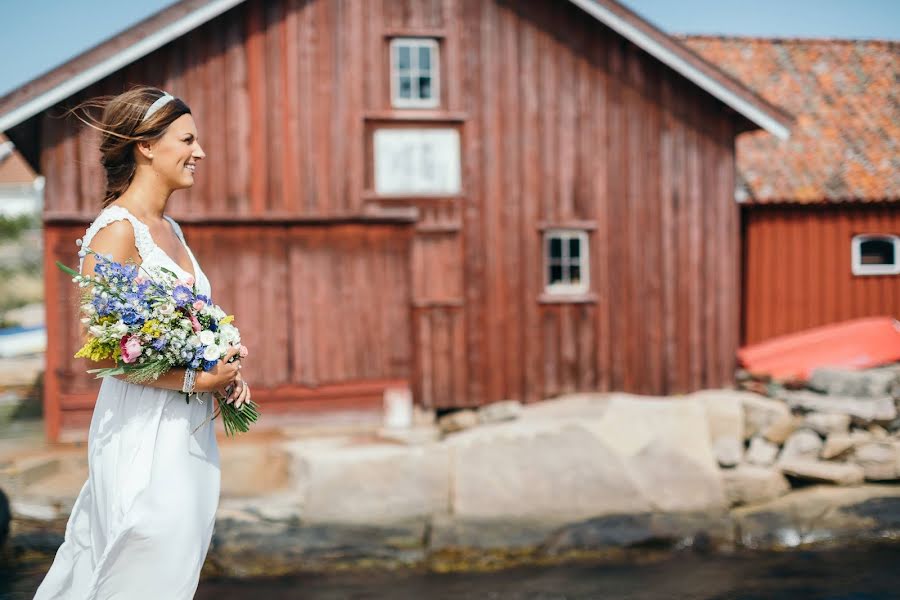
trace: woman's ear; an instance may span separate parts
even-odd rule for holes
[[[148,160],[152,160],[153,156],[151,145],[150,141],[144,140],[139,140],[135,146],[137,150],[144,158]]]

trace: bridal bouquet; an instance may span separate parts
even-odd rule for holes
[[[240,358],[247,355],[247,348],[240,344],[240,331],[232,324],[233,316],[227,314],[208,297],[198,293],[193,278],[180,279],[176,273],[163,267],[153,268],[153,274],[134,264],[121,264],[84,246],[79,255],[93,254],[96,258],[94,273],[84,275],[58,262],[58,267],[71,276],[73,281],[84,289],[80,307],[88,333],[86,343],[74,356],[96,361],[112,358],[116,367],[88,370],[98,376],[125,375],[126,380],[137,383],[154,380],[171,368],[180,367],[202,371],[209,371],[226,355],[229,345],[240,345]],[[217,394],[218,410],[212,417],[221,415],[226,433],[246,432],[259,415],[257,404],[251,401],[236,406]]]

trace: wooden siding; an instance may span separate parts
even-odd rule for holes
[[[900,211],[894,203],[871,206],[851,205],[829,206],[746,206],[743,211],[745,246],[744,343],[754,343],[776,336],[849,319],[871,316],[890,316],[900,319],[900,275],[854,276],[851,269],[851,239],[858,234],[900,234]]]
[[[731,380],[739,330],[738,212],[733,200],[734,136],[740,120],[732,111],[568,3],[459,0],[350,1],[346,0],[251,0],[93,86],[78,98],[117,92],[133,81],[157,84],[190,102],[208,158],[200,165],[194,189],[174,195],[168,212],[183,223],[216,288],[229,289],[239,269],[263,268],[270,293],[218,299],[244,323],[263,324],[265,334],[248,340],[257,356],[271,358],[259,373],[266,385],[303,394],[313,384],[410,377],[417,402],[434,407],[476,406],[510,397],[531,401],[570,391],[617,390],[661,394],[726,384]],[[383,198],[372,192],[371,132],[381,126],[452,127],[460,131],[463,193],[447,198]],[[66,223],[87,223],[97,213],[103,182],[92,134],[56,117],[58,109],[40,116],[49,247],[65,253],[80,232]],[[395,111],[390,108],[387,46],[395,35],[424,35],[439,39],[442,80],[440,109]],[[590,238],[591,293],[582,297],[562,299],[543,296],[542,238],[545,227],[586,227]],[[391,228],[406,242],[367,239],[369,228]],[[231,248],[227,265],[215,251],[226,233],[242,240]],[[377,286],[353,276],[358,267],[390,279]],[[389,268],[343,258],[358,256],[357,243]],[[411,226],[378,225],[372,219],[415,220]],[[351,222],[333,247],[330,228]],[[332,341],[314,337],[343,326]],[[375,306],[389,312],[354,313]],[[373,338],[373,326],[390,335]]]
[[[410,285],[408,267],[410,228],[372,224],[319,227],[293,226],[185,226],[186,238],[212,284],[212,299],[235,315],[244,343],[252,350],[245,371],[260,401],[281,408],[304,408],[346,386],[345,393],[362,394],[380,406],[382,389],[390,384],[406,384],[411,376]],[[71,357],[80,345],[81,327],[77,317],[77,289],[57,267],[48,265],[47,311],[49,339],[59,341],[48,346],[48,398],[63,411],[84,411],[92,407],[99,383],[86,372],[87,362]],[[84,234],[83,227],[66,225],[46,229],[47,253],[77,267],[74,240]]]

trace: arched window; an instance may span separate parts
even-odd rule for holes
[[[854,236],[851,249],[852,261],[852,271],[854,275],[893,275],[900,274],[900,263],[898,263],[898,254],[900,254],[900,236],[887,234],[867,234]]]

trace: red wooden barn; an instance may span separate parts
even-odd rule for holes
[[[900,43],[877,41],[691,37],[686,40],[689,46],[768,99],[789,110],[797,119],[787,142],[757,132],[741,134],[737,143],[737,163],[744,235],[743,338],[747,344],[837,321],[870,316],[900,316],[900,99],[897,82],[900,72]]]
[[[56,258],[74,262],[75,240],[98,211],[103,182],[91,133],[57,116],[79,100],[139,83],[156,84],[191,104],[208,157],[200,167],[195,188],[172,199],[171,208],[213,283],[214,301],[232,309],[253,353],[247,375],[268,415],[281,410],[379,409],[386,386],[409,386],[418,404],[438,408],[475,406],[510,397],[530,401],[575,390],[683,391],[730,382],[738,340],[740,293],[738,209],[734,199],[734,139],[739,132],[760,128],[785,137],[790,117],[612,0],[246,0],[189,0],[179,3],[0,99],[0,125],[45,177],[48,336],[46,404],[49,435],[85,427],[97,386],[72,357],[79,331],[72,307],[74,289],[52,265]]]

